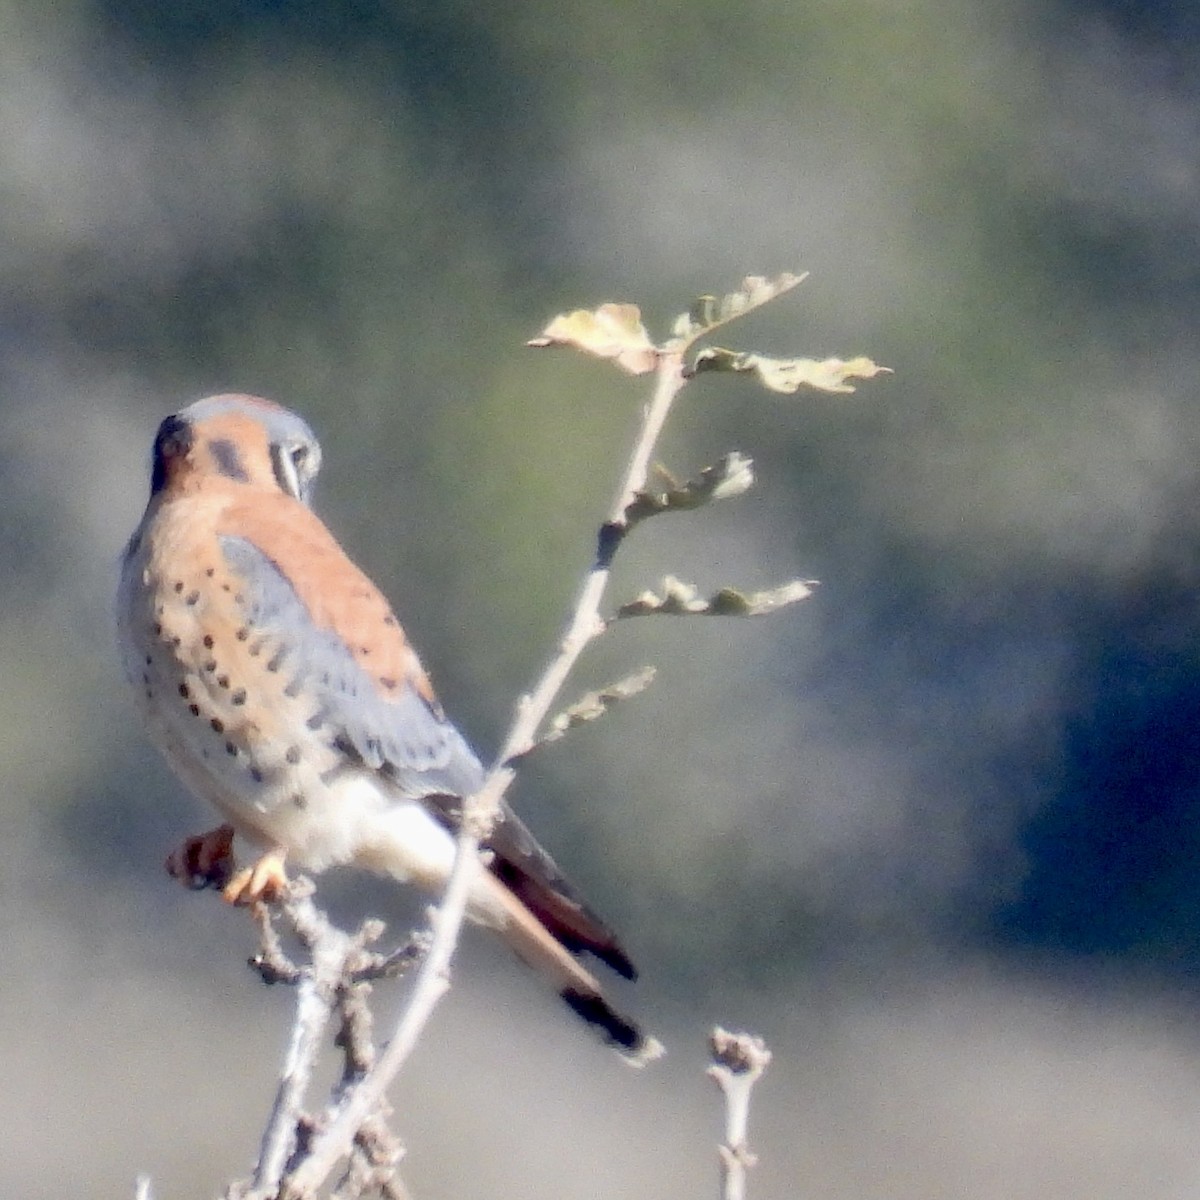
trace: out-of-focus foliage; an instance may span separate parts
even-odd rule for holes
[[[776,1056],[755,1103],[756,1195],[1046,1197],[1190,1194],[1200,1059],[1189,1011],[1200,957],[1198,498],[1198,30],[1186,5],[1053,2],[723,4],[122,2],[0,3],[0,432],[0,756],[7,817],[0,858],[5,944],[1,1194],[123,1194],[136,1169],[153,1171],[161,1200],[206,1198],[252,1156],[286,1027],[281,1003],[239,965],[253,939],[237,915],[167,885],[161,856],[204,819],[145,746],[122,695],[109,630],[115,559],[144,502],[147,447],[160,416],[206,391],[265,393],[305,412],[325,444],[318,508],[397,605],[449,708],[486,755],[554,637],[607,507],[645,380],[523,346],[556,313],[630,297],[657,330],[695,293],[796,263],[812,273],[798,292],[738,322],[738,345],[773,355],[866,355],[896,372],[866,389],[791,405],[717,372],[690,383],[662,454],[685,479],[734,448],[755,459],[756,488],[734,501],[639,526],[623,549],[614,595],[633,596],[672,571],[709,595],[732,579],[751,593],[793,576],[823,580],[814,597],[763,622],[621,621],[586,660],[580,691],[653,661],[656,686],[524,763],[516,806],[629,945],[643,972],[629,1001],[672,1048],[661,1072],[626,1079],[506,959],[471,941],[436,1037],[397,1098],[416,1195],[691,1195],[710,1185],[716,1108],[698,1076],[714,1019],[761,1030]],[[382,908],[401,925],[418,911],[388,890],[329,883],[346,914]]]

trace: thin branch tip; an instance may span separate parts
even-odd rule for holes
[[[771,1053],[762,1037],[744,1032],[733,1033],[717,1025],[711,1033],[709,1041],[712,1060],[705,1072],[720,1088],[725,1100],[725,1118],[724,1141],[718,1147],[722,1176],[722,1200],[744,1200],[747,1171],[757,1163],[757,1157],[750,1151],[747,1139],[750,1097],[753,1088],[771,1062]]]
[[[709,1042],[713,1060],[711,1069],[724,1069],[736,1075],[751,1073],[758,1077],[764,1072],[771,1061],[772,1055],[764,1039],[760,1036],[744,1032],[734,1033],[717,1025],[710,1034]]]

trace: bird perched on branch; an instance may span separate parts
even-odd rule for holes
[[[346,863],[439,892],[450,874],[463,799],[478,791],[485,776],[479,760],[441,709],[427,675],[385,599],[308,505],[320,463],[320,445],[302,418],[272,402],[244,395],[220,395],[198,401],[161,422],[154,444],[149,504],[124,553],[118,599],[119,637],[124,668],[152,738],[183,782],[220,812],[225,824],[187,841],[167,860],[170,873],[195,887],[218,883],[232,903],[250,903],[279,897],[287,887],[285,861],[313,872]],[[467,909],[472,920],[496,930],[519,957],[548,976],[571,1007],[633,1060],[655,1052],[657,1044],[610,1006],[593,974],[578,960],[585,951],[630,980],[635,968],[611,931],[582,901],[547,854],[505,803],[484,848]],[[235,832],[257,850],[254,862],[237,872],[232,851]]]

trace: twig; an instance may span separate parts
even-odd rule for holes
[[[347,1169],[339,1186],[332,1194],[331,1200],[355,1200],[367,1194],[379,1195],[384,1200],[409,1200],[409,1195],[396,1169],[405,1152],[380,1115],[369,1120],[358,1133]]]
[[[380,937],[384,927],[380,921],[366,921],[353,936],[334,927],[312,901],[313,886],[308,879],[293,880],[288,896],[279,908],[311,958],[308,966],[299,967],[285,954],[269,908],[260,904],[255,913],[261,932],[261,949],[251,963],[266,982],[297,985],[296,1011],[291,1036],[273,1106],[261,1143],[258,1161],[250,1185],[234,1185],[226,1194],[228,1200],[267,1200],[278,1195],[291,1158],[305,1155],[313,1124],[303,1111],[304,1100],[328,1025],[336,1011],[342,1016],[338,1040],[346,1057],[339,1089],[344,1092],[361,1079],[374,1062],[370,1015],[365,1003],[371,979],[397,974],[412,962],[418,951],[412,942],[385,956],[366,948]],[[382,1180],[391,1164],[380,1158],[372,1175]],[[397,1145],[393,1158],[398,1161],[400,1152]]]
[[[747,1170],[758,1161],[749,1148],[747,1140],[749,1105],[752,1088],[765,1071],[771,1060],[771,1054],[762,1038],[745,1033],[734,1034],[718,1026],[709,1037],[713,1058],[706,1072],[719,1086],[725,1098],[725,1141],[718,1148],[721,1165],[721,1200],[745,1200]]]
[[[685,383],[682,353],[663,352],[658,360],[656,390],[645,411],[630,463],[598,542],[597,557],[585,580],[558,652],[530,694],[521,698],[506,740],[481,789],[464,803],[453,868],[441,902],[433,917],[434,939],[389,1044],[367,1076],[345,1096],[329,1125],[315,1137],[309,1153],[288,1178],[283,1195],[301,1197],[314,1193],[339,1160],[350,1155],[356,1135],[382,1099],[391,1082],[407,1058],[449,984],[449,969],[466,911],[482,838],[486,837],[499,812],[501,801],[516,774],[512,761],[528,751],[577,659],[590,641],[604,630],[600,609],[615,553],[627,529],[625,511],[645,486],[653,449],[674,400]]]
[[[293,1148],[302,1105],[333,1005],[325,975],[328,965],[323,964],[306,973],[299,983],[295,1020],[273,1109],[261,1146],[259,1159],[254,1176],[254,1192],[268,1197],[276,1192],[289,1156]]]
[[[297,879],[283,908],[312,959],[308,967],[298,968],[284,954],[266,905],[255,911],[262,935],[262,952],[251,962],[267,982],[292,982],[297,984],[296,1014],[276,1096],[260,1146],[259,1157],[246,1199],[276,1195],[290,1155],[294,1151],[303,1114],[302,1107],[326,1028],[334,1010],[338,988],[353,940],[329,923],[311,901],[311,883]]]

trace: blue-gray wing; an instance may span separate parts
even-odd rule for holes
[[[386,695],[337,632],[318,625],[279,566],[250,540],[234,536],[221,537],[222,550],[244,583],[243,606],[246,623],[256,636],[265,637],[273,647],[290,692],[311,696],[317,705],[310,724],[324,731],[348,754],[388,776],[402,794],[415,798],[437,794],[466,796],[478,789],[485,774],[477,757],[434,700],[427,699],[406,679],[397,679]]]
[[[277,563],[245,537],[221,536],[222,550],[244,582],[243,608],[247,625],[270,644],[294,694],[309,694],[317,703],[310,724],[326,732],[344,753],[386,776],[402,795],[421,800],[453,832],[461,824],[461,800],[477,791],[485,778],[480,762],[434,700],[406,678],[390,680],[382,692],[379,679],[364,669],[341,634],[318,623]],[[551,858],[506,804],[502,804],[499,817],[486,843],[489,869],[530,909],[554,937],[573,952],[588,950],[626,977],[634,977],[634,967],[610,929],[586,905]],[[375,598],[374,589],[356,594],[364,601]]]

